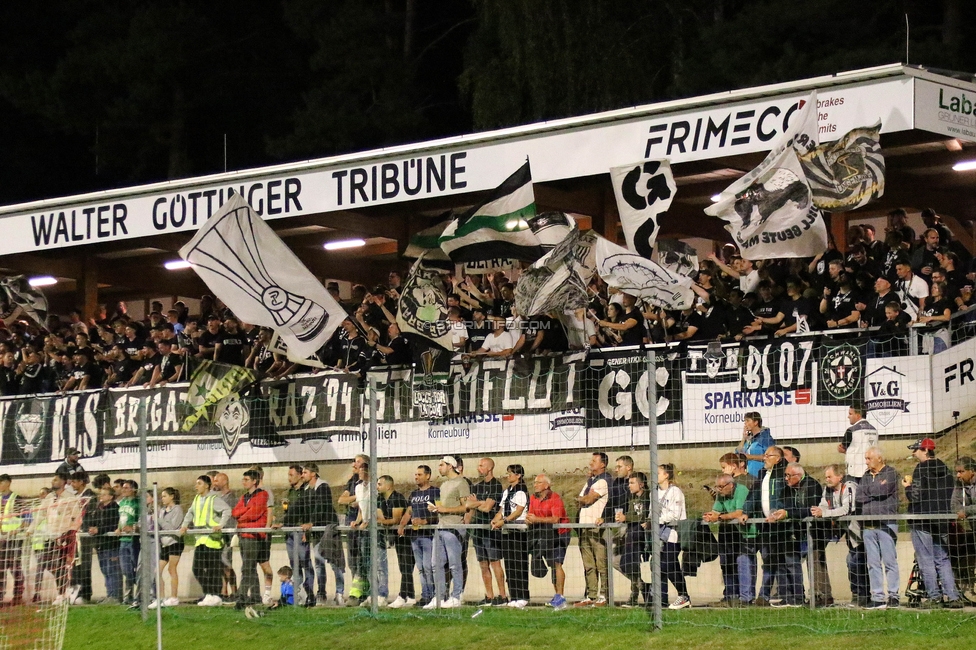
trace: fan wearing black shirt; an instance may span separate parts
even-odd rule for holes
[[[388,606],[395,609],[405,606],[412,606],[416,603],[413,576],[415,563],[410,538],[406,534],[399,535],[397,529],[403,519],[409,504],[404,496],[395,490],[392,477],[386,475],[379,477],[377,483],[377,523],[385,527],[381,534],[385,533],[385,538],[381,539],[380,544],[395,547],[400,576],[400,585],[398,597]]]
[[[250,352],[250,347],[245,335],[240,329],[239,322],[236,318],[230,317],[224,321],[223,334],[220,338],[216,340],[214,352],[214,360],[218,362],[242,367]]]
[[[829,287],[824,289],[824,296],[821,300],[820,313],[826,316],[826,325],[828,329],[844,328],[860,321],[860,314],[855,307],[855,298],[850,277],[845,273],[838,276],[837,289],[833,294]]]
[[[179,380],[183,367],[183,361],[181,356],[173,352],[172,342],[168,340],[161,340],[157,345],[159,353],[159,363],[155,366],[149,384],[150,388],[163,385],[174,382]]]
[[[760,301],[753,306],[752,310],[755,320],[743,330],[743,334],[750,335],[759,333],[764,334],[772,334],[783,320],[784,315],[781,311],[779,302],[774,298],[772,285],[767,281],[761,281],[758,287]]]
[[[410,345],[406,338],[402,335],[396,323],[391,323],[387,329],[389,340],[389,345],[383,345],[378,342],[369,343],[380,353],[383,363],[387,365],[407,365],[411,363],[412,359],[412,353]]]
[[[161,358],[157,350],[156,344],[151,341],[147,341],[143,346],[140,366],[134,373],[132,379],[127,383],[127,387],[137,386],[141,384],[145,387],[149,387],[149,383],[157,366],[159,365]]]
[[[207,320],[206,330],[201,334],[197,340],[198,348],[197,357],[214,359],[216,345],[223,336],[220,318],[215,315],[211,315]]]
[[[875,280],[874,287],[874,293],[869,297],[865,303],[858,303],[855,305],[861,314],[861,320],[871,327],[879,326],[887,320],[885,312],[885,308],[887,304],[893,301],[898,301],[898,296],[892,290],[890,280],[885,276],[881,276]]]
[[[101,388],[103,375],[100,367],[92,361],[91,348],[78,348],[74,354],[74,367],[71,375],[64,384],[61,390],[62,393],[71,390],[81,390]]]
[[[787,298],[781,301],[778,315],[781,316],[779,327],[775,332],[775,336],[783,336],[790,333],[806,333],[812,330],[811,321],[815,313],[815,308],[812,301],[803,296],[805,287],[801,279],[793,277],[787,280]]]
[[[359,332],[355,324],[348,318],[341,323],[346,335],[336,367],[351,373],[362,374],[368,366],[368,346],[365,339]]]
[[[16,371],[16,360],[13,352],[5,352],[0,361],[0,395],[7,396],[17,395],[19,383]]]
[[[132,359],[138,360],[143,346],[143,339],[138,336],[136,328],[134,324],[129,324],[125,326],[125,338],[123,342],[125,353]]]
[[[472,320],[468,323],[467,332],[468,336],[467,341],[467,350],[472,351],[481,349],[487,336],[491,333],[492,329],[491,323],[487,321],[484,309],[480,308],[476,308],[472,310]]]
[[[946,288],[945,284],[933,282],[930,288],[930,296],[925,302],[925,306],[919,315],[918,321],[921,323],[931,323],[935,324],[949,322],[951,315],[951,304],[945,296]]]
[[[604,320],[597,321],[598,326],[618,331],[622,336],[621,346],[642,345],[644,336],[644,317],[636,305],[636,298],[630,294],[622,293],[622,300],[624,313],[619,322],[612,322]]]
[[[754,315],[743,303],[743,294],[740,289],[734,288],[729,291],[727,303],[728,305],[725,312],[727,336],[737,340],[741,340],[745,328],[751,324],[755,319]]]
[[[125,351],[123,345],[115,344],[106,355],[106,360],[111,362],[105,384],[111,387],[126,386],[132,378],[134,373],[139,366],[139,363],[128,356]]]

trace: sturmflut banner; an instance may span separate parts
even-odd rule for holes
[[[636,346],[513,359],[453,360],[446,375],[431,368],[375,367],[367,377],[377,384],[377,431],[381,458],[434,458],[448,453],[475,454],[641,447],[649,443],[651,417],[656,418],[658,443],[732,445],[741,439],[744,413],[758,410],[776,439],[839,439],[847,427],[847,407],[855,401],[865,404],[868,419],[884,435],[930,435],[953,425],[953,409],[964,419],[976,415],[976,338],[935,355],[872,358],[863,339],[838,340],[814,335],[742,342],[654,346],[655,366],[648,365],[648,350]],[[227,396],[208,419],[199,419],[186,431],[189,384],[173,384],[154,389],[132,388],[0,399],[0,463],[6,473],[21,475],[51,473],[69,446],[80,449],[89,472],[138,469],[140,432],[146,430],[150,468],[241,465],[348,459],[368,448],[369,406],[365,385],[356,375],[330,371],[259,383],[243,395]]]

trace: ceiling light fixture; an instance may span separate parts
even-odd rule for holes
[[[37,277],[29,278],[28,282],[31,287],[39,287],[48,286],[52,285],[57,284],[58,280],[52,276],[39,276]]]
[[[180,270],[189,268],[192,266],[190,262],[181,259],[179,260],[175,260],[169,261],[164,263],[164,267],[168,270]]]
[[[955,171],[969,171],[976,170],[976,160],[970,160],[966,161],[961,161],[953,165],[952,169]]]
[[[339,240],[327,242],[323,245],[324,249],[331,251],[354,248],[363,247],[366,243],[364,239],[352,239],[348,240]]]

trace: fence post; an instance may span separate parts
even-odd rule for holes
[[[648,381],[647,394],[649,414],[649,485],[651,509],[651,594],[653,630],[661,630],[663,626],[662,616],[661,587],[661,567],[660,563],[661,543],[659,532],[659,521],[661,513],[661,509],[657,494],[657,485],[656,481],[658,461],[656,405],[657,401],[656,370],[656,355],[654,350],[648,350],[647,355],[647,363]]]
[[[813,521],[807,521],[806,526],[808,550],[807,561],[808,559],[808,572],[810,583],[810,594],[809,605],[811,610],[815,610],[816,606],[816,583],[814,573],[816,564],[814,558]]]
[[[369,406],[369,470],[369,512],[370,586],[370,606],[371,612],[375,617],[378,613],[378,585],[379,581],[378,560],[379,546],[378,542],[377,493],[378,478],[377,447],[376,382],[375,377],[370,377],[368,390]]]
[[[614,607],[614,581],[613,558],[613,539],[615,528],[606,527],[604,530],[604,540],[607,550],[606,556],[607,562],[607,586],[608,598],[607,607]]]
[[[147,457],[148,453],[147,424],[148,398],[141,400],[138,419],[140,441],[139,445],[140,461],[140,487],[138,498],[140,513],[139,521],[140,525],[139,535],[140,543],[139,564],[140,570],[138,595],[134,590],[133,596],[139,599],[142,622],[148,621],[148,600],[152,591],[153,569],[158,563],[155,558],[149,535],[149,515],[147,506],[146,491],[148,482]]]
[[[164,599],[161,566],[161,562],[157,561],[153,563],[154,565],[154,573],[156,584],[156,599],[157,603],[156,612],[157,642],[157,650],[162,650],[162,604]],[[158,484],[154,482],[152,487],[154,500],[154,511],[158,513],[159,503]],[[154,528],[154,540],[156,549],[160,549],[160,534],[157,516]]]

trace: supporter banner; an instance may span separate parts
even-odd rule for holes
[[[648,160],[610,169],[610,174],[621,224],[625,237],[627,248],[646,258],[651,259],[659,228],[658,217],[668,210],[674,198],[676,187],[669,161],[665,160]]]
[[[885,163],[880,143],[881,123],[874,126],[855,129],[847,133],[835,142],[819,146],[800,157],[811,190],[814,203],[820,209],[832,212],[848,211],[862,207],[874,199],[883,196],[885,183]]]
[[[639,298],[643,298],[651,304],[665,308],[682,310],[692,306],[694,298],[690,278],[672,273],[652,260],[641,256],[596,235],[592,248],[597,273],[609,286]]]
[[[741,438],[744,413],[757,410],[776,439],[840,438],[847,426],[847,407],[863,401],[869,419],[883,435],[919,435],[939,432],[958,422],[976,415],[976,338],[935,355],[868,358],[863,339],[837,340],[817,335],[741,342],[655,346],[656,368],[647,369],[647,351],[636,346],[531,358],[454,360],[443,373],[432,358],[428,368],[377,367],[367,377],[377,385],[377,430],[382,455],[396,457],[573,449],[639,447],[649,442],[651,413],[656,415],[659,444],[734,443]],[[80,448],[88,471],[137,469],[140,432],[146,430],[151,468],[345,459],[365,449],[370,415],[363,385],[355,375],[332,371],[263,382],[244,396],[228,395],[217,404],[212,417],[182,429],[189,408],[189,384],[0,399],[0,462],[7,473],[21,474],[51,472],[68,447]],[[656,403],[648,404],[649,382],[656,387]]]

